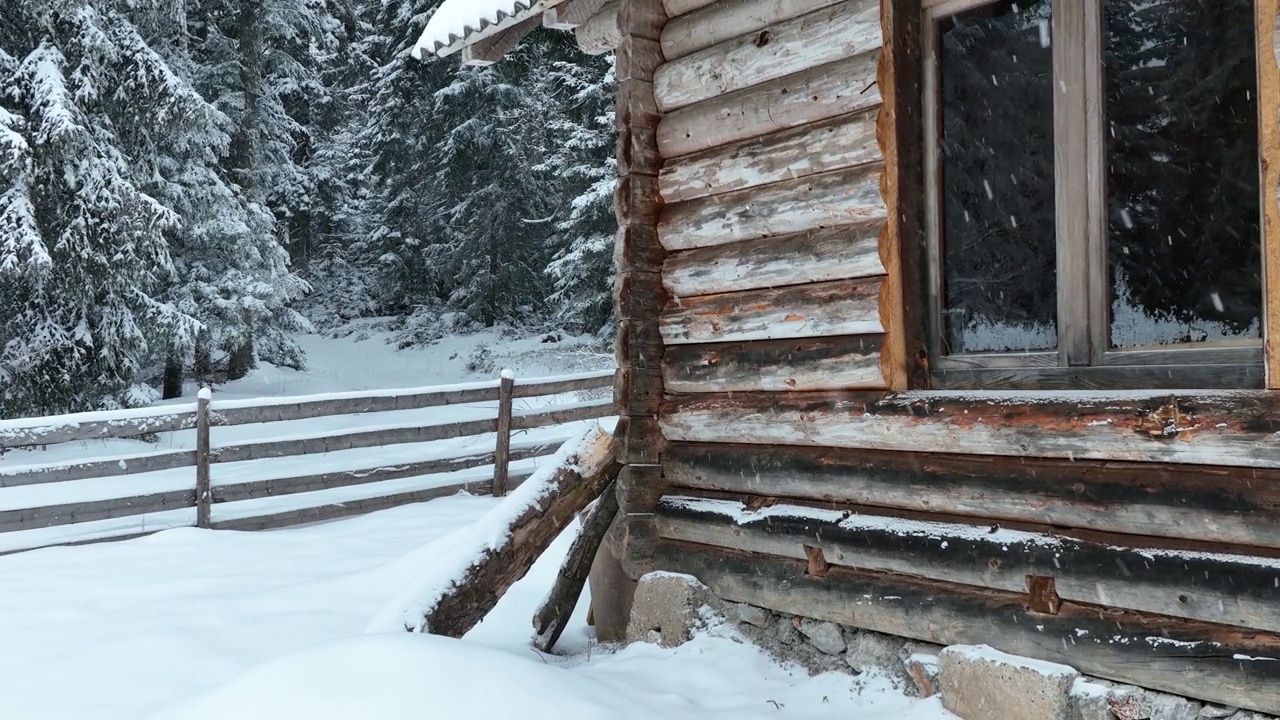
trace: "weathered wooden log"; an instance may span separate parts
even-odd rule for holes
[[[991,523],[1024,522],[1056,527],[1280,549],[1280,470],[1021,457],[946,455],[936,453],[777,446],[755,449],[739,444],[671,443],[663,454],[665,480],[678,487],[743,495],[765,495],[976,518]]]
[[[212,496],[211,491],[211,434],[210,419],[211,390],[207,388],[201,388],[198,396],[196,434],[195,469],[196,527],[209,529],[211,521]]]
[[[1131,391],[1119,393],[1071,391],[1045,393],[988,391],[977,392],[917,391],[886,396],[875,393],[768,393],[727,396],[675,396],[666,402],[661,418],[666,438],[677,441],[779,444],[893,450],[911,452],[925,448],[944,453],[1180,463],[1221,466],[1280,467],[1280,397],[1261,391],[1185,393]]]
[[[0,533],[47,528],[148,514],[193,507],[195,496],[193,488],[138,496],[0,511]]]
[[[819,548],[829,565],[893,573],[1011,592],[1028,592],[1027,576],[1054,577],[1058,596],[1066,600],[1280,633],[1280,563],[1276,559],[1146,547],[1125,536],[1106,536],[1116,544],[991,526],[865,514],[843,505],[824,510],[777,501],[761,513],[752,512],[742,502],[669,496],[659,506],[657,525],[661,537],[754,553],[806,560],[806,548]]]
[[[91,412],[49,417],[0,420],[0,449],[56,444],[66,442],[114,438],[126,438],[195,428],[196,421],[195,403],[187,405],[108,412]]]
[[[499,497],[506,496],[508,489],[507,484],[510,456],[513,404],[512,393],[515,382],[514,374],[504,370],[502,374],[500,389],[499,412],[497,422],[492,493]]]
[[[195,451],[188,450],[123,456],[75,463],[39,465],[5,468],[0,471],[0,488],[7,488],[97,478],[108,478],[195,466]]]
[[[544,652],[551,652],[566,628],[586,583],[596,555],[619,509],[614,483],[609,484],[583,522],[581,532],[571,547],[551,592],[535,615],[533,622],[536,634],[535,647]]]
[[[612,51],[618,47],[621,38],[618,26],[618,13],[620,5],[619,0],[613,0],[603,6],[601,10],[589,18],[575,29],[575,35],[578,46],[585,53],[591,55],[600,55]]]
[[[667,390],[678,393],[711,393],[808,390],[871,389],[884,387],[880,364],[881,335],[864,335],[800,340],[792,339],[699,345],[674,345],[668,348],[663,370]]]
[[[657,142],[662,157],[670,159],[878,106],[881,101],[875,78],[879,52],[870,52],[808,70],[677,110],[665,116],[658,127]]]
[[[665,540],[656,549],[659,568],[695,575],[726,600],[939,644],[984,644],[1012,654],[1070,665],[1091,675],[1232,706],[1280,714],[1280,652],[1280,635],[1064,602],[1056,616],[1028,611],[1026,594],[1002,592],[833,567],[823,579],[806,575],[807,562],[738,553]]]
[[[743,35],[763,30],[775,24],[836,3],[842,0],[720,0],[716,2],[701,2],[699,7],[680,15],[672,14],[672,19],[664,30],[662,40],[663,50],[668,60],[674,60]]]
[[[548,9],[543,14],[543,25],[548,28],[560,30],[572,30],[585,22],[590,18],[600,12],[607,3],[607,0],[567,0],[559,5]]]
[[[671,295],[680,298],[740,291],[782,287],[838,280],[866,278],[885,274],[878,251],[881,222],[873,221],[850,225],[837,226],[791,235],[696,249],[670,255],[664,265],[663,280]]]
[[[879,180],[881,168],[877,165],[868,165],[774,184],[668,206],[663,213],[658,228],[660,241],[668,251],[678,251],[803,232],[823,228],[886,219],[886,210],[880,194]]]
[[[881,40],[879,0],[847,0],[836,5],[779,23],[757,32],[740,27],[744,33],[731,40],[671,61],[659,68],[654,78],[655,97],[661,110],[667,112],[880,48]],[[724,18],[707,19],[723,26]]]
[[[671,204],[878,162],[883,159],[877,138],[877,112],[864,110],[824,121],[714,149],[666,163],[660,177],[660,189],[665,202]]]
[[[431,570],[375,622],[375,627],[400,628],[460,638],[481,621],[511,585],[518,581],[571,521],[614,480],[621,466],[614,458],[615,450],[612,437],[597,428],[566,444],[553,463],[543,468],[479,522],[451,554],[437,560]]]
[[[673,17],[692,12],[718,1],[716,0],[663,0],[661,3],[668,17]]]
[[[880,333],[881,329],[879,317],[880,278],[859,281],[844,281],[680,299],[671,302],[661,318],[661,330],[666,345],[717,342],[742,342],[789,338],[803,338]]]

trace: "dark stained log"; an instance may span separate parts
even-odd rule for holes
[[[1280,396],[1263,391],[1210,392],[1006,392],[922,391],[888,395],[856,392],[757,393],[728,396],[674,396],[665,402],[662,417],[664,434],[671,441],[759,443],[912,451],[924,448],[947,453],[1158,462],[1280,468]]]
[[[804,560],[813,556],[806,548],[821,548],[830,565],[904,574],[947,582],[1019,593],[1026,592],[1028,576],[1054,578],[1057,595],[1066,600],[1280,633],[1280,559],[1135,546],[1131,547],[982,524],[964,524],[864,514],[839,505],[828,510],[777,503],[758,513],[733,500],[666,497],[660,504],[656,523],[661,537],[749,552]],[[1123,543],[1136,538],[1109,536]]]
[[[874,220],[850,225],[839,225],[790,235],[695,249],[670,255],[664,265],[663,278],[667,288],[676,298],[878,276],[884,273],[878,250],[878,241],[883,222]]]
[[[670,444],[664,454],[665,481],[678,487],[743,495],[764,495],[977,518],[990,522],[1018,522],[1137,535],[1280,549],[1280,471],[1267,469],[1031,458],[823,448],[679,443]]]
[[[465,554],[466,575],[460,578],[426,609],[417,630],[421,632],[460,638],[481,621],[510,587],[521,578],[574,518],[615,479],[621,467],[614,458],[613,438],[597,430],[587,434],[580,448],[565,457],[563,462],[547,476],[536,492],[511,495],[505,504],[516,503],[515,509],[501,505],[490,512],[514,515],[506,525],[507,531],[499,544],[482,548],[464,547],[457,550]]]
[[[667,484],[663,474],[663,467],[659,465],[632,464],[624,467],[618,478],[615,491],[622,511],[630,513],[651,513],[667,490]]]
[[[581,530],[563,563],[556,581],[550,593],[534,617],[535,647],[544,652],[551,652],[567,625],[577,604],[605,535],[617,514],[619,509],[613,482],[604,491],[583,522]]]
[[[190,489],[139,496],[0,511],[0,533],[47,528],[141,515],[191,507],[195,506],[195,491]]]
[[[664,379],[661,372],[653,369],[635,368],[627,368],[618,370],[615,388],[615,397],[619,414],[634,417],[656,417],[661,407],[664,397]]]
[[[627,465],[658,465],[661,461],[661,455],[666,444],[657,417],[621,416],[618,421],[616,433],[619,461]]]
[[[661,319],[661,331],[667,345],[718,342],[745,342],[789,338],[802,338],[879,333],[881,329],[878,308],[881,278],[857,281],[839,281],[775,289],[748,291],[674,300],[669,304]]]
[[[211,510],[212,502],[210,469],[211,461],[211,441],[210,414],[211,392],[208,388],[203,388],[199,391],[197,410],[195,463],[196,521],[197,528],[209,528],[211,523]]]
[[[668,251],[679,251],[804,232],[829,227],[884,220],[887,213],[878,188],[882,168],[877,164],[836,171],[672,205],[665,209],[658,227],[660,240]]]
[[[1280,637],[1270,634],[1064,602],[1057,616],[1028,612],[1024,594],[993,591],[833,567],[824,579],[808,577],[805,562],[745,554],[665,540],[656,548],[659,568],[694,575],[727,600],[939,644],[986,644],[1008,653],[1070,665],[1091,675],[1222,704],[1280,714],[1280,659]]]
[[[664,369],[667,389],[674,393],[708,393],[866,388],[884,388],[880,359],[882,335],[862,335],[800,340],[792,339],[699,345],[673,345],[666,350]]]
[[[0,488],[4,488],[79,480],[115,477],[195,466],[195,451],[188,450],[115,457],[107,459],[63,464],[38,465],[7,468],[0,470]]]

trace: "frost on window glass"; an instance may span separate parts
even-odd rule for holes
[[[1107,0],[1104,13],[1105,84],[1108,130],[1109,275],[1111,279],[1111,343],[1115,348],[1260,338],[1261,271],[1255,50],[1252,0]]]
[[[1050,2],[998,2],[943,21],[939,62],[941,137],[945,340],[947,353],[1052,350],[1057,346],[1052,47],[1050,40]]]

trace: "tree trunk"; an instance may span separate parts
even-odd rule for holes
[[[227,371],[227,380],[232,381],[240,379],[248,375],[256,366],[256,356],[253,339],[249,336],[245,338],[243,342],[231,350],[228,360]]]
[[[181,355],[175,352],[171,352],[166,361],[163,379],[162,397],[165,401],[182,397],[183,391],[184,369]]]
[[[604,491],[596,505],[583,521],[581,532],[569,551],[553,589],[533,619],[536,635],[535,647],[544,652],[550,652],[564,631],[577,604],[603,540],[619,509],[615,486],[611,483]]]

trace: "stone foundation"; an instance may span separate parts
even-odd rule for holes
[[[841,671],[857,675],[875,668],[892,679],[905,693],[919,697],[941,696],[943,706],[965,720],[1274,720],[1271,716],[1087,677],[1072,668],[1004,654],[987,647],[956,646],[944,647],[721,600],[693,576],[656,572],[639,579],[627,635],[628,642],[647,641],[669,646],[681,644],[713,619],[725,622],[780,661],[796,663],[813,672]]]

